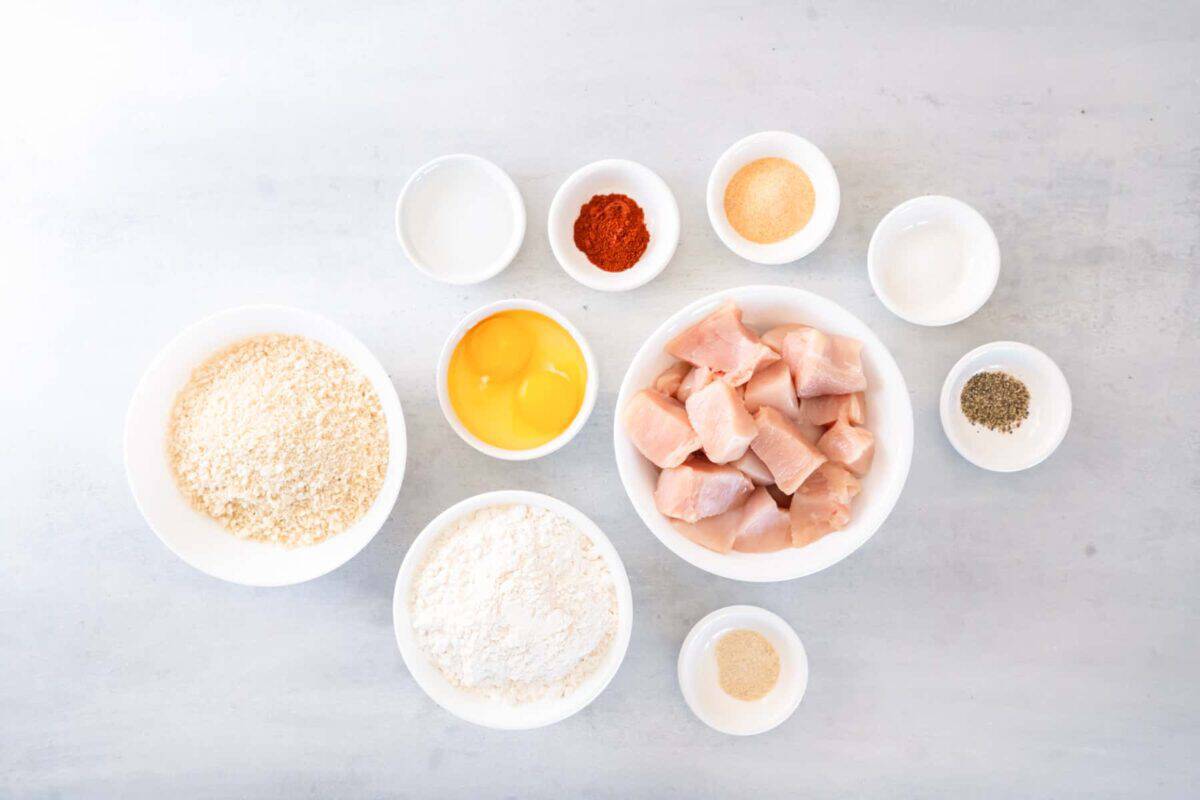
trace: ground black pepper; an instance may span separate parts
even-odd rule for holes
[[[970,422],[1004,433],[1012,433],[1029,414],[1030,393],[1027,387],[1018,379],[1004,372],[978,372],[966,382],[960,397],[961,410]]]

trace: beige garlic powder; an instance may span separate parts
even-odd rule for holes
[[[215,519],[236,536],[291,546],[313,544],[347,529],[365,514],[382,487],[388,464],[387,423],[372,383],[344,357],[319,342],[297,335],[269,334],[245,339],[215,354],[194,371],[172,407],[167,436],[168,459],[180,490],[193,507]]]
[[[757,631],[746,629],[737,629],[724,634],[716,645],[719,684],[726,693],[737,700],[750,701],[762,698],[772,690],[778,681],[781,669],[780,656],[767,638]]]

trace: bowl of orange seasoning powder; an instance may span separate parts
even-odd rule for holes
[[[674,254],[679,238],[680,220],[677,202],[666,182],[650,169],[636,162],[619,159],[608,159],[590,164],[576,171],[560,187],[551,204],[548,221],[548,233],[552,251],[563,270],[585,286],[604,291],[625,291],[643,285],[661,273]]]
[[[833,229],[840,207],[840,185],[831,163],[816,145],[801,137],[783,131],[768,131],[751,135],[735,143],[719,158],[710,175],[707,190],[707,208],[711,224],[718,236],[730,250],[748,260],[764,264],[785,264],[806,256],[823,243]]]

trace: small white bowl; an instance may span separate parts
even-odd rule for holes
[[[875,229],[868,248],[868,274],[875,294],[891,312],[910,323],[927,326],[942,326],[956,323],[972,315],[988,301],[997,284],[1000,266],[999,246],[993,230],[981,214],[961,200],[943,196],[922,196],[904,202],[888,213]]]
[[[712,227],[724,244],[737,255],[756,263],[775,265],[793,262],[811,253],[825,241],[836,223],[840,207],[840,185],[832,164],[818,147],[802,137],[784,131],[765,131],[748,136],[738,141],[722,154],[711,172],[707,186],[707,210]],[[780,157],[792,161],[808,175],[814,188],[815,202],[812,217],[801,230],[784,240],[769,244],[752,243],[736,232],[728,221],[724,208],[725,189],[736,172],[748,163],[765,157]]]
[[[1052,454],[1066,435],[1072,412],[1071,392],[1065,377],[1053,360],[1032,346],[1017,342],[1001,341],[987,344],[973,350],[962,357],[948,373],[940,397],[940,415],[943,428],[952,445],[967,460],[982,468],[999,472],[1015,472],[1037,465]],[[1022,381],[1030,391],[1029,417],[1011,433],[1005,434],[969,422],[961,410],[960,398],[963,387],[974,374],[987,371],[1003,371]]]
[[[436,158],[414,172],[399,195],[396,208],[396,233],[405,254],[417,269],[435,280],[458,285],[474,284],[495,276],[507,267],[520,249],[526,230],[526,212],[519,190],[509,175],[494,163],[475,155],[455,154]]]
[[[806,652],[800,639],[792,627],[778,615],[756,606],[738,605],[722,608],[707,615],[692,628],[681,647],[677,664],[678,682],[687,705],[700,720],[719,732],[740,736],[756,735],[773,729],[789,718],[801,702],[807,686],[809,669]],[[726,633],[739,629],[753,630],[763,635],[780,655],[781,668],[778,682],[768,694],[758,700],[744,701],[728,696],[720,686],[715,652],[717,643]]]
[[[546,304],[526,299],[501,300],[481,307],[461,319],[447,339],[440,354],[435,376],[439,404],[446,420],[461,439],[482,453],[500,459],[514,461],[532,460],[553,453],[571,441],[583,427],[594,408],[598,387],[598,375],[595,357],[584,335],[564,316]],[[555,321],[567,331],[579,347],[583,355],[587,371],[587,381],[581,406],[570,426],[555,438],[538,447],[524,450],[509,450],[486,443],[469,431],[458,417],[450,401],[447,379],[450,361],[457,344],[476,324],[497,313],[514,309],[530,310],[541,314]]]
[[[553,197],[548,216],[548,234],[551,247],[558,262],[566,273],[585,286],[602,291],[625,291],[644,285],[663,271],[675,252],[680,235],[680,215],[675,197],[663,179],[647,167],[629,160],[607,159],[586,165],[568,177]],[[627,195],[643,209],[650,238],[646,251],[634,266],[622,272],[610,273],[592,264],[574,243],[574,225],[582,206],[594,196],[614,193]]]
[[[592,520],[569,504],[543,494],[525,491],[504,490],[485,493],[460,501],[437,516],[423,529],[408,550],[398,573],[393,599],[394,634],[404,663],[421,689],[442,708],[461,719],[484,727],[513,730],[541,727],[563,720],[586,707],[606,688],[622,663],[631,637],[633,612],[630,584],[622,560],[608,538]],[[572,693],[564,698],[550,698],[516,706],[476,695],[450,684],[421,649],[412,628],[408,599],[417,571],[439,534],[449,525],[464,515],[489,506],[521,504],[547,509],[563,516],[589,537],[608,565],[616,590],[618,609],[618,627],[609,651],[597,669]]]
[[[185,329],[160,352],[139,383],[128,409],[124,437],[124,454],[128,480],[136,503],[149,526],[169,549],[195,569],[225,581],[252,586],[280,586],[300,583],[328,573],[353,557],[377,534],[393,508],[402,483],[406,459],[406,429],[400,401],[385,369],[362,342],[331,320],[301,309],[267,305],[235,308],[214,314]],[[167,459],[166,434],[173,401],[197,367],[218,351],[247,337],[272,333],[297,334],[319,341],[340,353],[368,378],[379,399],[386,418],[389,441],[389,461],[384,483],[366,514],[348,529],[313,545],[290,548],[266,542],[238,539],[210,517],[192,509],[177,486]]]
[[[790,286],[745,286],[718,292],[692,303],[666,320],[646,341],[634,357],[623,380],[615,406],[614,447],[620,477],[633,506],[652,533],[668,548],[691,565],[721,577],[750,582],[766,582],[788,580],[812,574],[835,564],[861,547],[882,526],[901,494],[911,463],[913,440],[912,407],[903,375],[886,347],[864,323],[837,304],[818,295]],[[851,336],[863,342],[862,361],[868,381],[866,427],[874,433],[876,449],[871,469],[861,482],[862,490],[852,503],[850,524],[808,546],[771,553],[716,553],[684,537],[656,507],[653,495],[660,471],[637,450],[623,428],[621,411],[635,392],[653,385],[655,378],[676,360],[663,351],[666,343],[679,332],[702,319],[727,298],[741,307],[745,323],[760,332],[784,323],[804,323],[834,334]]]

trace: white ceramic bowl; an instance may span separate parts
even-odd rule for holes
[[[393,508],[404,476],[407,446],[403,412],[394,387],[382,365],[355,336],[327,318],[299,309],[270,305],[239,307],[214,314],[184,330],[159,353],[136,389],[127,413],[124,441],[126,471],[134,498],[147,523],[169,549],[194,568],[225,581],[254,586],[281,586],[302,582],[328,573],[353,557],[377,534]],[[191,508],[176,484],[167,460],[166,435],[170,412],[179,391],[185,386],[195,368],[221,349],[245,338],[270,333],[298,334],[324,343],[345,357],[370,380],[385,413],[389,440],[389,463],[382,489],[364,516],[349,529],[316,544],[291,548],[264,542],[238,539],[213,519]]]
[[[1030,345],[1002,340],[981,346],[963,356],[948,373],[940,396],[940,415],[944,431],[953,446],[964,458],[982,468],[999,472],[1015,472],[1034,466],[1049,457],[1065,437],[1071,418],[1072,404],[1069,386],[1061,370],[1047,355]],[[1030,391],[1029,417],[1011,433],[1004,434],[970,423],[961,410],[960,399],[963,387],[972,376],[980,372],[999,370],[1008,373],[1023,382]]]
[[[474,284],[495,276],[509,265],[520,249],[526,231],[526,212],[519,190],[509,175],[494,163],[475,155],[453,154],[432,160],[415,171],[400,193],[396,208],[396,233],[405,254],[417,269],[435,280],[457,285]]]
[[[680,216],[676,199],[664,180],[647,167],[629,160],[607,159],[586,165],[567,178],[553,198],[548,215],[548,234],[551,247],[558,262],[569,275],[585,286],[604,291],[624,291],[641,286],[661,273],[674,254],[679,240]],[[574,242],[574,224],[582,207],[594,196],[615,193],[627,195],[643,209],[650,238],[646,251],[634,266],[622,272],[609,273],[592,264]]]
[[[567,503],[542,494],[526,491],[504,490],[484,493],[456,503],[431,521],[416,538],[405,556],[398,574],[393,599],[394,629],[400,653],[415,681],[430,698],[447,711],[464,720],[484,727],[515,730],[542,727],[565,719],[587,706],[607,687],[623,660],[631,637],[633,612],[630,584],[622,561],[608,538],[589,518]],[[615,585],[618,607],[618,628],[608,653],[596,670],[572,693],[564,698],[549,698],[517,706],[478,696],[449,683],[421,649],[412,628],[408,600],[417,571],[439,534],[449,525],[463,516],[485,506],[521,504],[548,509],[565,517],[590,538],[606,562]]]
[[[583,427],[594,407],[598,388],[598,378],[596,360],[590,347],[583,335],[567,318],[554,309],[540,302],[526,299],[514,299],[494,302],[477,309],[460,320],[446,340],[438,361],[435,378],[439,403],[444,417],[460,438],[482,453],[499,459],[515,461],[531,460],[553,453],[571,441]],[[524,450],[509,450],[486,443],[474,435],[462,424],[450,401],[447,379],[450,361],[457,344],[476,324],[497,313],[513,309],[522,309],[534,311],[554,320],[566,330],[578,345],[583,355],[587,371],[587,381],[581,406],[570,426],[555,438],[538,447]]]
[[[997,284],[1000,266],[1000,252],[995,234],[982,215],[961,200],[943,196],[922,196],[904,202],[888,213],[875,229],[868,248],[868,275],[875,294],[890,311],[910,323],[928,326],[942,326],[956,323],[972,315],[988,301]],[[927,266],[944,260],[955,265],[957,273],[950,272],[951,279]],[[939,237],[922,233],[935,228],[943,232]]]
[[[614,427],[615,458],[624,487],[639,516],[662,543],[687,562],[714,575],[750,582],[782,581],[812,574],[835,564],[863,545],[886,520],[902,491],[911,461],[913,438],[912,408],[904,379],[889,351],[864,323],[832,301],[800,289],[783,286],[748,286],[718,292],[692,303],[665,321],[643,344],[626,372],[617,400]],[[638,452],[621,425],[621,411],[635,392],[653,385],[655,378],[675,360],[664,351],[665,344],[680,331],[700,320],[728,298],[742,309],[744,322],[760,332],[783,323],[804,323],[831,333],[850,336],[863,341],[862,360],[868,381],[866,425],[875,435],[876,451],[870,472],[862,480],[862,491],[852,505],[852,520],[846,527],[807,546],[763,554],[713,552],[685,538],[656,508],[653,497],[659,470]]]
[[[724,244],[737,255],[760,264],[782,264],[795,261],[809,254],[824,242],[834,227],[840,208],[840,186],[832,164],[818,147],[802,137],[784,131],[765,131],[748,136],[738,141],[722,154],[710,174],[707,186],[707,210],[712,227]],[[728,221],[724,208],[725,189],[736,172],[748,163],[765,157],[781,157],[791,161],[804,170],[813,184],[815,199],[813,215],[804,228],[786,239],[770,244],[759,244],[746,239],[736,232]]]
[[[795,630],[778,615],[756,606],[739,605],[722,608],[707,615],[692,628],[681,647],[677,664],[677,675],[681,691],[688,706],[699,719],[719,732],[739,736],[756,735],[773,729],[790,717],[801,702],[807,686],[809,670],[806,652]],[[720,688],[715,650],[718,642],[726,633],[739,629],[750,629],[762,634],[772,645],[780,657],[780,676],[774,688],[762,698],[752,701],[737,700]]]

